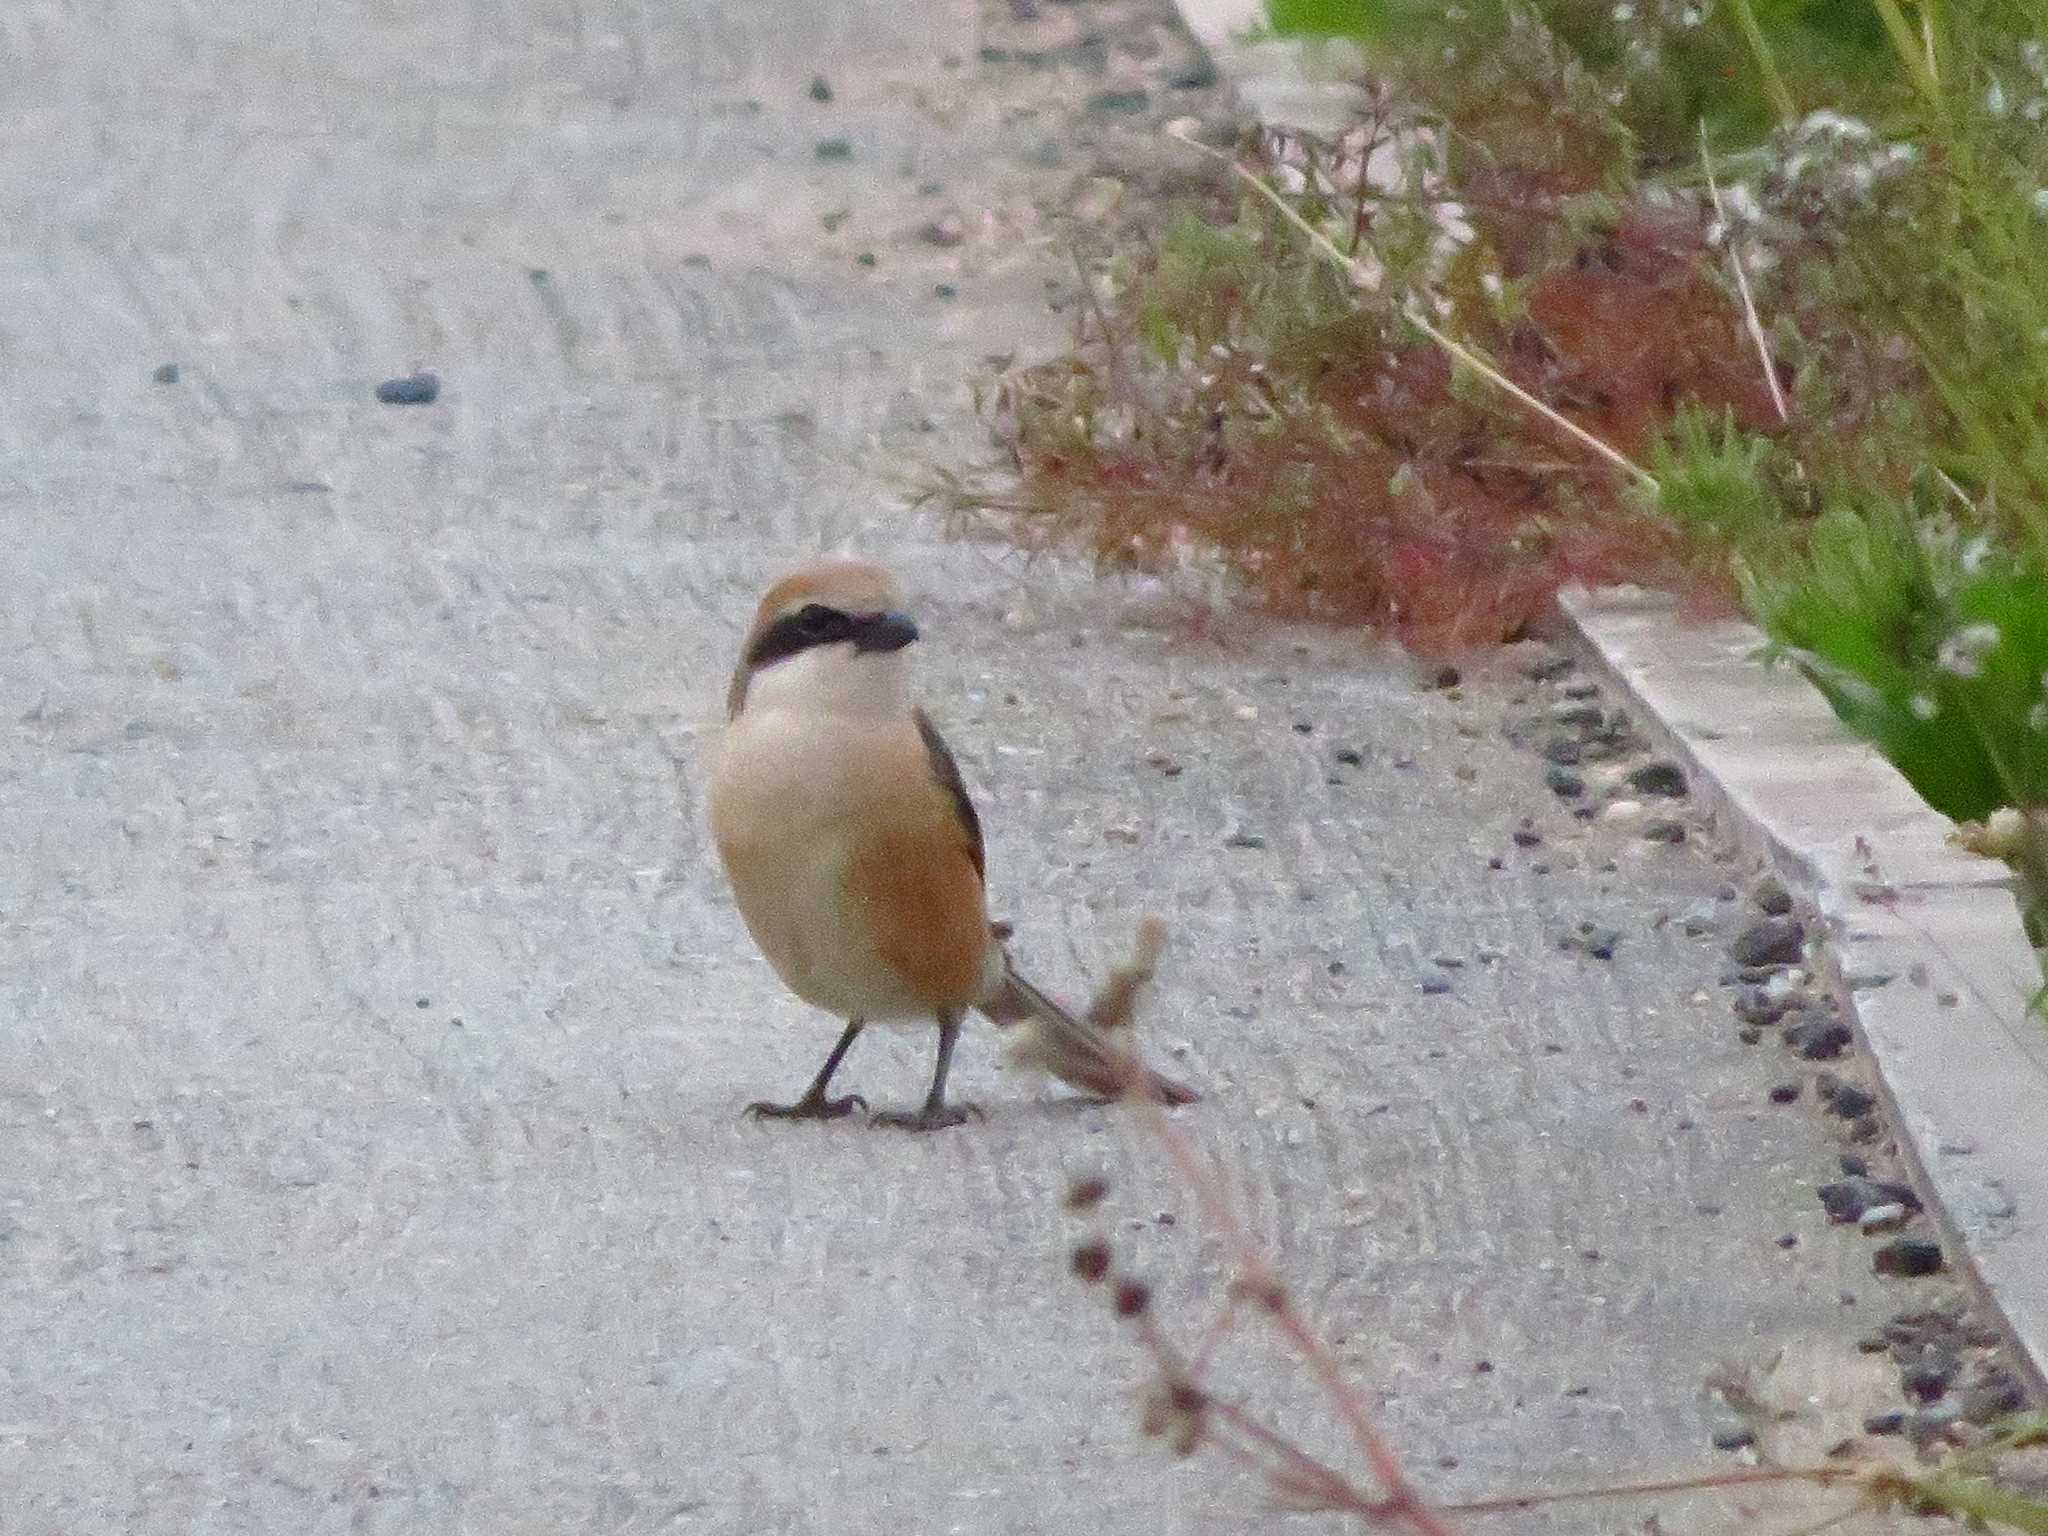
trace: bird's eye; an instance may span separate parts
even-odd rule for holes
[[[831,635],[840,623],[841,615],[831,608],[817,604],[809,604],[799,610],[795,617],[797,627],[806,637],[819,638]]]

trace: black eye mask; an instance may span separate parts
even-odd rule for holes
[[[809,604],[778,619],[763,632],[746,655],[747,666],[754,670],[820,645],[851,641],[857,652],[884,653],[902,649],[918,638],[917,625],[905,614],[887,611],[850,613],[821,604]]]

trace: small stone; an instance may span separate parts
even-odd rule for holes
[[[865,268],[874,268],[878,262],[877,255],[872,251],[864,251],[857,254],[855,258],[856,264]]]
[[[1566,699],[1583,700],[1597,698],[1601,693],[1600,685],[1589,680],[1575,680],[1564,685],[1559,691]]]
[[[1775,1104],[1789,1104],[1798,1100],[1801,1094],[1801,1085],[1796,1082],[1785,1082],[1773,1086],[1769,1091],[1769,1101]]]
[[[1844,1223],[1859,1220],[1865,1210],[1884,1201],[1873,1181],[1860,1177],[1853,1177],[1844,1180],[1822,1184],[1816,1189],[1816,1195],[1832,1221]]]
[[[821,75],[815,75],[810,83],[808,94],[813,101],[820,103],[831,102],[834,94],[829,82]]]
[[[1748,1425],[1736,1424],[1716,1428],[1712,1434],[1712,1443],[1715,1449],[1726,1451],[1737,1451],[1756,1444],[1757,1438],[1755,1430]]]
[[[1860,1155],[1845,1153],[1838,1158],[1840,1168],[1844,1175],[1858,1177],[1869,1176],[1869,1166],[1867,1160]]]
[[[1419,983],[1421,994],[1428,996],[1445,995],[1451,993],[1453,989],[1451,981],[1446,976],[1424,976]]]
[[[1664,798],[1682,798],[1688,794],[1687,779],[1682,768],[1668,761],[1658,760],[1642,766],[1629,773],[1629,783],[1637,790],[1646,795]]]
[[[1241,831],[1228,834],[1223,842],[1226,847],[1235,849],[1256,850],[1263,849],[1267,846],[1266,839],[1261,835],[1252,832]]]
[[[1602,810],[1602,820],[1620,821],[1630,819],[1641,814],[1644,809],[1642,802],[1632,799],[1625,798],[1612,801]]]
[[[1559,939],[1558,948],[1569,951],[1579,951],[1599,960],[1611,960],[1623,937],[1619,930],[1601,927],[1587,922],[1580,924],[1578,930]]]
[[[1882,1133],[1882,1127],[1876,1115],[1870,1114],[1859,1118],[1851,1123],[1848,1130],[1849,1139],[1856,1144],[1867,1144],[1877,1141]]]
[[[1765,914],[1773,916],[1783,916],[1790,913],[1793,905],[1791,896],[1781,881],[1771,875],[1766,875],[1758,883],[1751,894],[1754,902]]]
[[[1789,1250],[1798,1246],[1799,1240],[1798,1235],[1794,1233],[1786,1233],[1776,1239],[1776,1246],[1783,1250]]]
[[[1991,1365],[1984,1368],[1963,1391],[1959,1405],[1962,1418],[1972,1423],[1984,1424],[2023,1410],[2027,1405],[2027,1394],[2018,1380],[2002,1366]]]
[[[1910,1398],[1922,1403],[1931,1403],[1945,1395],[1960,1373],[1961,1360],[1954,1350],[1938,1346],[1929,1346],[1917,1352],[1911,1360],[1902,1363],[1901,1386]]]
[[[1641,834],[1645,841],[1673,845],[1681,844],[1686,841],[1687,831],[1683,823],[1667,818],[1656,818],[1646,823]]]
[[[1511,835],[1516,846],[1526,848],[1540,846],[1543,841],[1542,835],[1531,828],[1524,827],[1515,829]]]
[[[1853,1041],[1849,1027],[1838,1020],[1815,1016],[1789,1026],[1783,1032],[1784,1043],[1801,1057],[1808,1060],[1830,1060],[1840,1057]]]
[[[1150,107],[1150,92],[1141,89],[1100,91],[1088,98],[1086,109],[1097,114],[1114,115],[1131,115],[1145,112]]]
[[[1858,1220],[1859,1229],[1866,1234],[1873,1234],[1898,1228],[1904,1224],[1909,1214],[1904,1204],[1894,1202],[1870,1207],[1862,1213]]]
[[[152,381],[161,385],[175,385],[181,380],[181,370],[179,364],[168,361],[161,364],[153,370]]]
[[[814,158],[822,162],[846,162],[854,159],[854,147],[850,139],[843,137],[834,137],[817,141],[814,146]]]
[[[1585,794],[1585,780],[1578,774],[1563,766],[1551,765],[1545,770],[1545,782],[1548,788],[1561,799],[1573,799]]]
[[[1790,999],[1780,996],[1774,996],[1763,987],[1748,985],[1739,990],[1732,1008],[1738,1018],[1746,1023],[1762,1026],[1776,1024],[1790,1008]]]
[[[1545,759],[1552,764],[1569,767],[1580,763],[1584,755],[1583,745],[1577,740],[1567,736],[1556,736],[1547,741],[1541,750]]]
[[[1855,1120],[1870,1112],[1875,1103],[1875,1097],[1869,1091],[1850,1084],[1842,1084],[1828,1099],[1829,1112],[1845,1120]]]
[[[1863,1432],[1873,1436],[1887,1436],[1900,1434],[1904,1427],[1907,1415],[1904,1410],[1890,1410],[1867,1416],[1863,1421]]]
[[[923,243],[942,249],[957,247],[965,241],[965,223],[959,214],[949,212],[927,222],[919,229],[918,236]]]
[[[1801,957],[1805,936],[1804,926],[1796,919],[1781,916],[1766,918],[1749,926],[1736,939],[1731,949],[1732,958],[1738,965],[1749,967],[1796,963]]]
[[[1744,1044],[1753,1045],[1757,1044],[1761,1041],[1762,1035],[1761,1027],[1753,1026],[1745,1026],[1738,1030],[1738,1037]]]
[[[440,382],[435,374],[427,371],[411,375],[388,379],[376,386],[375,397],[381,403],[397,405],[430,404],[437,400],[440,390]]]
[[[1197,90],[1208,89],[1218,83],[1217,71],[1212,61],[1204,54],[1189,65],[1173,74],[1168,81],[1171,88],[1178,90]]]
[[[1338,764],[1353,767],[1363,766],[1364,760],[1363,754],[1359,749],[1351,747],[1344,747],[1336,750],[1333,755]]]
[[[1605,718],[1604,712],[1597,704],[1567,700],[1552,706],[1549,712],[1551,719],[1560,725],[1598,728],[1604,724]]]
[[[1940,1243],[1926,1238],[1899,1237],[1883,1245],[1873,1254],[1872,1269],[1880,1275],[1908,1278],[1925,1276],[1939,1272],[1945,1265]]]
[[[957,299],[958,289],[956,285],[946,282],[942,282],[935,285],[933,291],[935,297],[945,300]]]

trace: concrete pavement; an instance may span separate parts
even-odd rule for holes
[[[1835,1419],[1861,1411],[1854,1338],[1883,1306],[1860,1246],[1825,1229],[1808,1185],[1831,1170],[1819,1124],[1771,1106],[1713,991],[1721,951],[1656,917],[1711,902],[1729,874],[1701,853],[1573,825],[1500,731],[1509,685],[1425,694],[1393,659],[1351,638],[1244,630],[1220,645],[1180,633],[1149,603],[1060,566],[947,543],[894,502],[889,472],[973,447],[962,381],[983,355],[1057,344],[1030,196],[1047,175],[979,62],[976,16],[954,3],[481,0],[433,9],[314,0],[121,1],[94,14],[41,4],[2,18],[0,423],[0,1532],[1242,1531],[1259,1492],[1219,1461],[1170,1462],[1134,1433],[1138,1358],[1064,1272],[1063,1180],[1096,1167],[1184,1332],[1221,1281],[1188,1207],[1122,1113],[1070,1105],[970,1034],[954,1080],[989,1121],[933,1138],[742,1122],[744,1101],[800,1088],[834,1028],[781,994],[727,905],[698,808],[729,653],[759,585],[796,553],[852,542],[903,567],[922,600],[930,694],[985,808],[995,902],[1048,986],[1078,995],[1151,909],[1175,925],[1149,1033],[1210,1096],[1180,1120],[1237,1180],[1251,1220],[1380,1401],[1395,1437],[1441,1497],[1689,1469],[1708,1459],[1703,1377],[1724,1359],[1822,1362]],[[863,1039],[845,1081],[881,1102],[919,1091],[928,1038]],[[1252,1352],[1229,1378],[1316,1444],[1330,1443],[1293,1372]],[[377,405],[374,384],[421,366],[444,380],[433,406]],[[972,238],[951,251],[916,238],[935,196],[965,205]],[[1611,963],[1557,947],[1586,919],[1624,931]],[[1523,816],[1554,834],[1542,849],[1509,842]]]

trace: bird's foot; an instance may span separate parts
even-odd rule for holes
[[[755,1101],[747,1106],[745,1112],[749,1117],[791,1120],[833,1120],[848,1116],[858,1109],[864,1112],[868,1107],[864,1099],[856,1093],[836,1098],[829,1098],[817,1093],[808,1093],[793,1104],[778,1104],[767,1101]]]
[[[894,1111],[876,1112],[870,1116],[870,1125],[891,1127],[914,1132],[929,1132],[961,1125],[971,1118],[985,1121],[986,1115],[979,1106],[971,1103],[927,1103],[917,1110],[908,1112]]]

